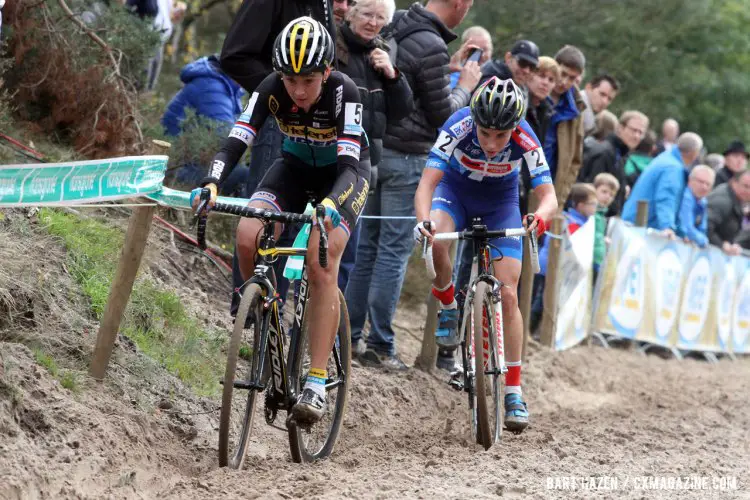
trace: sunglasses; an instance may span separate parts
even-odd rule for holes
[[[520,68],[525,69],[535,70],[537,66],[533,63],[524,59],[520,59],[516,57],[516,59],[517,63]]]

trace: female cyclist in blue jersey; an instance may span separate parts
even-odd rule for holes
[[[510,80],[503,80],[493,77],[475,91],[469,106],[454,113],[439,131],[438,138],[430,153],[415,196],[415,207],[418,223],[414,231],[417,241],[425,237],[431,240],[434,233],[460,231],[471,225],[473,218],[480,217],[489,230],[523,227],[519,209],[518,176],[524,163],[529,170],[531,185],[540,203],[530,230],[536,228],[538,236],[546,231],[546,223],[557,211],[557,199],[541,144],[524,117],[526,105],[522,91]],[[498,238],[493,241],[492,258],[495,277],[506,285],[502,297],[507,366],[505,394],[505,419],[508,430],[521,431],[528,425],[529,415],[521,390],[522,321],[517,298],[517,287],[521,272],[522,247],[520,238]],[[447,240],[434,243],[434,262],[436,273],[432,291],[441,303],[436,340],[441,347],[455,347],[458,343],[458,315]],[[425,229],[428,221],[430,230]]]

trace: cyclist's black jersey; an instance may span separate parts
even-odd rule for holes
[[[247,147],[251,146],[258,131],[270,113],[274,116],[282,133],[286,136],[283,145],[283,153],[313,168],[338,164],[340,173],[348,168],[355,172],[360,159],[360,150],[366,142],[362,126],[362,106],[357,88],[350,78],[342,73],[333,70],[323,86],[319,100],[306,112],[298,108],[286,90],[280,76],[275,73],[266,77],[251,96],[245,109],[235,124],[222,148],[215,157],[207,176],[201,184],[213,183],[220,184],[229,174],[244,153]],[[333,198],[341,194],[333,192]]]

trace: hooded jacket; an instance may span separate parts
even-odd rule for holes
[[[620,189],[616,194],[613,202],[610,206],[609,216],[617,215],[622,211],[625,200],[625,189],[626,181],[624,168],[629,152],[628,146],[615,134],[611,134],[603,141],[587,149],[583,164],[578,176],[578,182],[593,183],[596,176],[601,173],[610,173],[616,177],[620,185]]]
[[[179,76],[185,86],[170,100],[161,122],[168,135],[176,136],[181,133],[181,123],[186,117],[185,109],[189,107],[194,109],[198,115],[231,125],[242,110],[241,105],[242,88],[220,70],[218,60],[215,56],[201,58],[183,67]]]
[[[719,247],[725,242],[734,243],[742,231],[743,213],[743,205],[732,188],[732,184],[728,182],[716,188],[707,196],[708,212],[708,238],[710,243]],[[741,243],[747,243],[744,239]]]

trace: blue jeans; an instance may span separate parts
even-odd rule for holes
[[[473,241],[457,241],[458,246],[457,249],[456,258],[453,269],[453,281],[455,285],[456,292],[462,290],[469,285],[472,264],[473,264]]]
[[[357,342],[362,336],[362,330],[369,314],[371,330],[367,340],[368,347],[381,353],[391,355],[395,354],[395,334],[391,324],[404,280],[407,264],[414,247],[412,232],[415,223],[414,219],[402,220],[371,220],[365,219],[360,222],[362,233],[355,266],[346,292],[353,342]],[[414,216],[414,196],[427,156],[408,154],[384,148],[378,168],[378,181],[374,192],[369,198],[363,215],[396,216]]]

